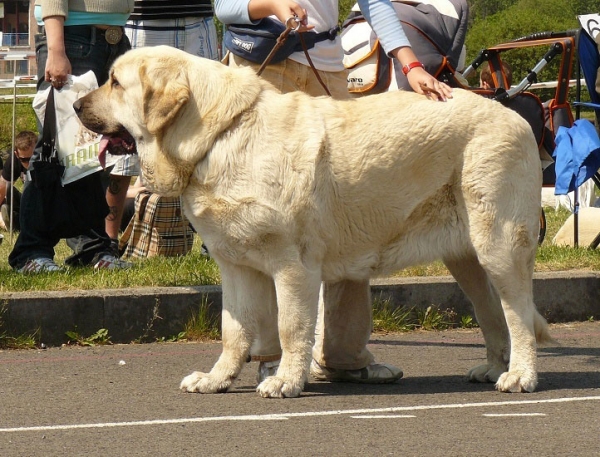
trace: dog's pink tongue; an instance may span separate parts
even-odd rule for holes
[[[110,141],[109,137],[105,136],[102,136],[102,137],[99,144],[99,148],[98,159],[102,169],[105,169],[106,163],[106,155]]]

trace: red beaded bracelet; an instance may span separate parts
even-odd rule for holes
[[[410,63],[402,67],[402,71],[405,76],[414,68],[418,67],[425,68],[423,64],[421,62],[417,61]]]

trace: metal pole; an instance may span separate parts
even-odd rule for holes
[[[15,153],[15,140],[16,118],[16,98],[17,92],[16,69],[16,60],[13,60],[13,93],[12,116],[12,145],[11,149],[12,157],[11,177],[10,194],[9,221],[9,241],[12,246],[13,238],[13,216],[14,194],[14,185],[15,181],[14,170],[14,160],[17,159]]]

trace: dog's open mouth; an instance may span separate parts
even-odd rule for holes
[[[118,155],[133,154],[137,153],[135,141],[134,139],[127,130],[124,129],[116,135],[103,135],[100,142],[98,158],[102,168],[105,168],[106,162],[106,153],[110,153],[112,155]]]

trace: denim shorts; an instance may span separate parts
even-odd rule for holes
[[[70,62],[73,75],[79,76],[91,70],[95,73],[99,85],[103,84],[108,78],[109,70],[115,59],[131,48],[129,40],[124,33],[118,44],[111,44],[106,41],[103,31],[92,25],[88,26],[64,26],[64,41],[66,55]],[[51,83],[44,81],[46,64],[48,56],[47,40],[43,32],[35,37],[38,72],[38,90],[47,88]]]
[[[140,172],[140,168],[139,157],[137,154],[127,154],[120,157],[115,163],[114,166],[110,172],[111,175],[120,176],[138,176]]]
[[[219,60],[218,38],[216,28],[212,17],[187,17],[175,19],[161,19],[130,21],[125,25],[125,32],[129,38],[133,49],[148,46],[166,45],[179,49],[194,55],[214,60]]]

